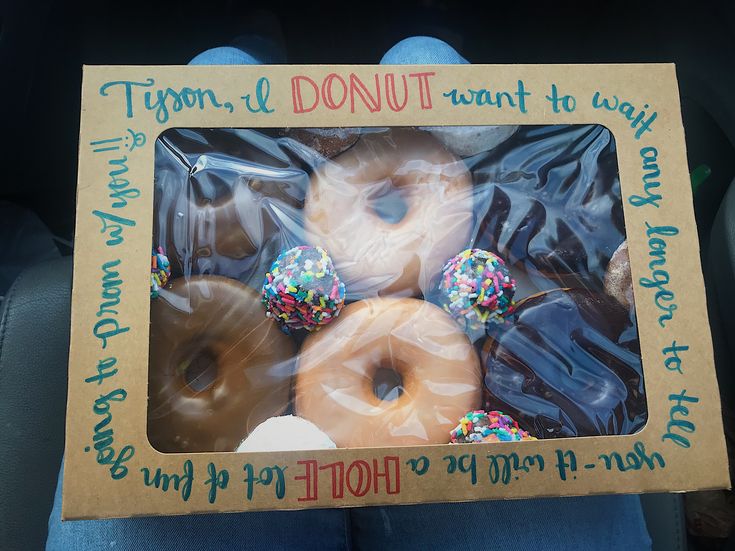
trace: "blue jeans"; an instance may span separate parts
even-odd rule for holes
[[[160,517],[66,522],[60,522],[62,481],[60,476],[50,520],[47,549],[68,551],[106,549],[141,551],[240,549],[245,550],[315,550],[319,551],[377,549],[381,551],[415,549],[430,551],[489,549],[541,551],[563,549],[567,550],[650,549],[651,545],[638,496],[603,496],[381,507]],[[456,64],[468,62],[446,43],[429,37],[414,37],[399,42],[384,55],[381,64]],[[190,62],[201,65],[257,64],[262,60],[237,48],[222,47],[204,51]]]

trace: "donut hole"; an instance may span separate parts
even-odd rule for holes
[[[376,371],[373,378],[373,391],[376,397],[382,401],[392,401],[396,400],[404,393],[403,380],[402,376],[387,362],[380,365]]]
[[[377,186],[367,196],[367,208],[386,223],[394,225],[400,223],[406,215],[408,211],[408,202],[406,196],[406,192],[400,186],[396,186],[389,180]]]
[[[205,348],[193,353],[184,368],[184,376],[186,383],[191,390],[195,392],[201,392],[206,390],[214,384],[218,374],[216,355],[209,349]]]

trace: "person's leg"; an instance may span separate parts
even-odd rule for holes
[[[424,551],[475,550],[520,550],[547,551],[570,550],[599,551],[623,549],[633,551],[651,549],[651,542],[646,529],[638,496],[591,496],[586,497],[493,501],[366,508],[353,510],[351,514],[351,528],[353,548],[357,551],[373,549],[384,551],[407,549],[420,549]]]
[[[47,551],[89,551],[107,549],[118,551],[179,551],[240,550],[257,551],[286,550],[343,551],[348,548],[347,522],[348,518],[345,509],[260,512],[229,514],[209,514],[129,518],[125,519],[60,521],[62,478],[60,474],[55,497],[53,510],[49,519],[49,532],[46,547]]]
[[[229,46],[216,47],[205,51],[195,56],[188,65],[242,65],[281,64],[286,62],[286,51],[284,39],[279,20],[273,13],[263,10],[254,10],[242,24],[242,34],[231,41]]]
[[[189,65],[258,65],[262,62],[250,54],[238,48],[230,46],[223,46],[210,49],[200,53],[189,62]]]
[[[387,51],[381,60],[379,64],[390,65],[417,64],[466,64],[470,63],[452,47],[443,41],[436,38],[424,36],[417,36],[404,39]]]
[[[635,495],[619,495],[543,499],[515,500],[364,508],[351,510],[351,525],[352,541],[355,549],[380,549],[384,551],[412,548],[425,550],[480,549],[524,550],[529,549],[536,551],[566,549],[594,550],[617,549],[650,549],[651,543],[646,527],[639,497]],[[399,42],[384,55],[380,64],[464,64],[469,62],[442,40],[428,37],[413,37]]]
[[[457,155],[467,157],[490,150],[506,140],[517,131],[518,125],[493,126],[459,126],[437,127],[421,127],[422,130],[428,131],[451,151]],[[436,38],[423,36],[405,38],[387,51],[381,60],[381,64],[401,65],[410,64],[468,64],[469,62],[463,57],[450,45]]]
[[[281,63],[285,63],[285,56],[282,45],[273,40],[257,36],[241,36],[232,41],[232,45],[212,48],[198,54],[187,64],[192,65],[255,65]]]

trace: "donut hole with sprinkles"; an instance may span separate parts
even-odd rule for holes
[[[491,252],[479,249],[467,249],[447,261],[442,270],[441,279],[438,286],[440,304],[460,325],[471,336],[484,336],[484,329],[493,324],[503,325],[506,319],[513,313],[515,305],[513,299],[517,287],[503,259]]]
[[[338,316],[345,302],[345,287],[337,275],[332,261],[325,250],[319,247],[298,246],[281,253],[266,274],[261,294],[267,317],[275,320],[286,334],[298,330],[314,331],[329,323]]]

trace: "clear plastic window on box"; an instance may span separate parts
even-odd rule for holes
[[[161,134],[156,142],[149,376],[148,438],[161,452],[259,451],[490,442],[631,434],[645,426],[647,413],[614,136],[601,125],[278,129],[170,129]]]

